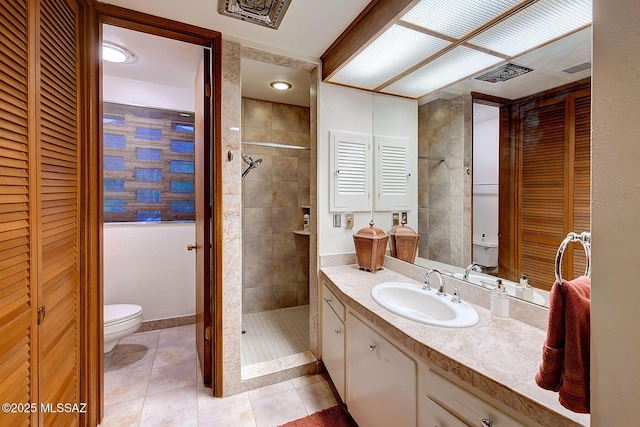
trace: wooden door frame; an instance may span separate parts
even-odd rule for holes
[[[102,226],[103,218],[102,181],[102,124],[101,120],[102,102],[101,78],[102,68],[99,51],[101,44],[103,23],[186,42],[210,48],[212,53],[213,107],[212,118],[213,184],[212,217],[212,294],[211,303],[213,327],[212,358],[213,394],[220,397],[222,390],[222,275],[222,36],[219,32],[103,3],[95,3],[84,11],[86,37],[83,48],[83,63],[87,65],[84,75],[86,95],[83,100],[88,126],[84,135],[87,146],[82,159],[84,178],[82,191],[83,199],[83,243],[84,249],[81,262],[83,267],[83,303],[82,322],[83,334],[82,381],[81,385],[83,401],[89,403],[89,411],[82,421],[82,425],[97,425],[104,415],[103,361],[103,293]]]

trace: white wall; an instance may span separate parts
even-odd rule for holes
[[[410,170],[417,178],[417,132],[418,126],[417,101],[391,96],[376,94],[375,96],[370,92],[348,88],[321,82],[318,95],[318,229],[322,231],[318,236],[318,255],[355,252],[352,235],[367,226],[372,217],[372,212],[354,212],[354,229],[345,229],[345,215],[342,213],[342,228],[333,228],[333,216],[329,209],[329,131],[334,130],[361,133],[369,135],[391,136],[411,139],[412,147]],[[391,212],[374,212],[373,217],[376,227],[388,232],[392,225]],[[412,192],[411,208],[408,213],[408,224],[417,230],[417,190]]]
[[[640,44],[640,3],[636,0],[594,0],[593,29],[592,126],[592,231],[591,384],[591,427],[618,426],[635,426],[639,424],[638,403],[640,399],[640,362],[638,358],[640,351],[640,288],[635,270],[640,264],[640,167],[640,145],[638,135],[638,113],[640,109],[640,57],[629,49]]]
[[[181,111],[194,111],[195,105],[195,92],[191,89],[180,87],[163,85],[154,83],[105,75],[103,77],[103,101],[109,102],[148,107]]]
[[[483,233],[486,242],[498,244],[498,209],[499,203],[498,199],[499,153],[499,119],[493,119],[474,124],[473,137],[473,241],[480,241]]]
[[[195,222],[167,222],[163,223],[104,223],[104,304],[129,303],[141,305],[144,311],[144,320],[154,320],[195,314],[195,252],[186,250],[187,244],[195,242]]]

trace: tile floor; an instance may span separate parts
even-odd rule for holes
[[[309,350],[309,305],[305,305],[263,312],[244,314],[242,326],[244,332],[242,339],[241,366],[245,366],[276,359]]]
[[[123,339],[113,351],[105,356],[105,416],[101,427],[147,426],[188,427],[196,426],[251,427],[274,427],[335,405],[336,401],[327,380],[321,375],[303,377],[228,397],[222,398],[211,398],[211,390],[203,387],[197,360],[195,344],[195,325],[188,325],[174,328],[137,333]]]

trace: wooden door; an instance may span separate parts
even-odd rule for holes
[[[39,402],[45,404],[80,403],[80,307],[79,300],[80,212],[79,113],[79,37],[77,4],[66,0],[40,0],[40,40],[38,53],[40,69],[38,137],[39,141],[38,164],[39,198],[36,209],[39,223],[38,304],[41,311],[38,339],[39,373]],[[43,411],[41,415],[44,426],[78,424],[79,411]]]
[[[36,401],[37,389],[34,384],[36,357],[32,351],[35,340],[35,309],[37,302],[33,296],[37,289],[35,281],[36,274],[32,251],[37,245],[32,221],[36,219],[30,208],[35,202],[35,191],[29,191],[36,186],[35,176],[30,176],[30,159],[34,154],[29,138],[29,89],[30,85],[28,61],[29,53],[26,41],[29,30],[27,0],[0,2],[0,40],[2,46],[0,53],[0,370],[0,401],[4,403],[26,403]],[[0,425],[28,425],[37,420],[37,414],[0,412]]]
[[[212,218],[211,201],[212,182],[211,121],[211,57],[209,49],[203,49],[203,54],[196,77],[195,88],[195,153],[196,235],[196,344],[201,371],[205,385],[211,386],[212,382],[212,294],[212,265],[211,222]]]
[[[81,407],[67,411],[56,410],[56,403],[80,404],[80,311],[79,302],[80,208],[79,197],[81,185],[79,167],[80,144],[79,35],[79,12],[77,2],[63,0],[4,1],[0,5],[0,122],[0,297],[0,402],[35,405],[28,411],[16,407],[16,412],[0,412],[0,425],[78,425]]]

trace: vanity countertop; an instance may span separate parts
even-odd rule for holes
[[[465,382],[481,392],[491,396],[517,412],[542,425],[558,427],[563,426],[589,426],[590,415],[574,413],[559,405],[557,393],[541,389],[534,381],[541,359],[541,350],[546,337],[546,331],[512,318],[496,321],[492,321],[489,309],[471,303],[480,316],[479,324],[466,328],[445,328],[418,323],[393,314],[376,303],[370,295],[372,287],[379,283],[394,281],[422,284],[416,280],[387,268],[374,273],[362,271],[355,265],[322,267],[320,276],[344,303],[404,346],[404,350],[414,354]],[[464,302],[464,290],[461,295]]]

